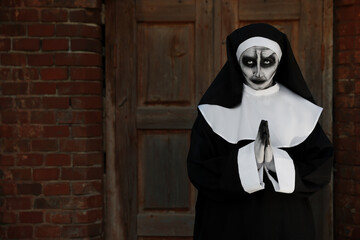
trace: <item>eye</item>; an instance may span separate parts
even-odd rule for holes
[[[267,57],[269,58],[265,58],[261,61],[261,65],[264,67],[270,67],[275,64],[275,59],[271,57]]]
[[[254,59],[250,57],[244,57],[242,60],[242,62],[245,66],[250,67],[251,67],[255,66],[256,62],[255,59]]]

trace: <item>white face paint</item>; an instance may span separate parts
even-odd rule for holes
[[[255,46],[249,48],[243,52],[241,56],[239,61],[241,69],[245,78],[247,85],[256,90],[266,89],[271,86],[273,82],[273,78],[276,72],[277,68],[279,64],[279,59],[276,53],[272,50],[268,48],[264,47],[259,47]]]

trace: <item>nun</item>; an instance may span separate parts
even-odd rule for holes
[[[198,191],[196,206],[194,233],[194,240],[315,240],[315,230],[312,211],[309,202],[309,197],[330,182],[331,175],[333,151],[331,143],[318,123],[322,108],[316,105],[297,64],[286,35],[270,25],[258,23],[245,26],[232,32],[227,38],[227,61],[200,101],[198,108],[198,115],[192,128],[191,143],[187,161],[189,179]]]

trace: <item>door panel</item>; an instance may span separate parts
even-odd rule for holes
[[[107,194],[107,239],[148,240],[190,240],[193,232],[196,192],[188,180],[186,168],[186,159],[189,146],[191,128],[197,114],[196,105],[226,60],[226,36],[237,28],[253,22],[268,22],[287,34],[301,69],[318,103],[330,106],[329,102],[331,97],[325,89],[331,89],[324,78],[324,68],[332,65],[324,63],[324,42],[323,37],[324,13],[323,6],[332,0],[218,0],[109,0],[106,5],[107,29],[106,80],[107,86],[107,153]],[[321,208],[316,209],[317,225],[322,235],[318,239],[330,239],[331,214],[327,203],[332,192],[328,190],[313,199]],[[331,118],[323,120],[328,128],[327,133],[331,133]]]
[[[166,237],[183,237],[192,236],[194,219],[195,190],[191,185],[187,177],[186,162],[187,153],[189,148],[190,130],[196,115],[196,104],[203,84],[196,80],[203,76],[210,80],[212,58],[202,59],[212,52],[211,28],[204,26],[210,22],[212,13],[212,6],[206,1],[164,1],[136,1],[135,16],[136,38],[137,52],[136,56],[137,80],[136,98],[137,166],[137,230],[136,235],[145,239],[150,237],[154,240],[167,239]]]

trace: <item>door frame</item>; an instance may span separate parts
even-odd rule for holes
[[[105,239],[131,239],[131,234],[136,231],[136,224],[128,224],[136,221],[136,178],[136,173],[130,172],[126,169],[134,169],[135,159],[132,148],[136,147],[136,140],[125,136],[135,136],[128,131],[135,128],[130,125],[135,124],[135,119],[127,119],[135,114],[131,112],[135,99],[130,92],[136,85],[136,74],[135,63],[136,49],[132,40],[135,36],[133,19],[135,15],[135,0],[120,1],[116,0],[106,0],[105,9],[105,94],[104,102],[105,112],[105,139],[106,161],[104,183],[105,206],[104,219]],[[322,127],[331,140],[333,133],[332,127],[333,119],[333,0],[323,0],[323,14],[322,27],[323,31],[322,48],[322,103],[324,110],[322,118]],[[212,0],[214,5],[214,33],[221,31],[221,21],[220,21],[222,5],[233,0],[224,0],[218,1]],[[331,201],[329,207],[330,218],[329,235],[333,238],[333,205]],[[219,45],[219,39],[214,39],[214,44]],[[214,60],[214,66],[218,66],[218,60]],[[332,184],[330,184],[330,192],[332,195]],[[129,51],[121,51],[125,48]],[[116,89],[122,90],[116,93]],[[128,50],[132,48],[133,52]]]

